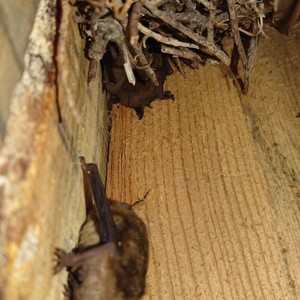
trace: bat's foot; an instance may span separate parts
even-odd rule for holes
[[[72,254],[69,254],[67,253],[63,250],[59,248],[56,248],[54,252],[55,258],[55,263],[56,261],[54,268],[54,274],[58,273],[59,272],[65,267],[70,266],[72,259]]]
[[[169,91],[165,91],[163,94],[162,98],[160,99],[165,100],[169,100],[167,99],[175,100],[175,96]]]

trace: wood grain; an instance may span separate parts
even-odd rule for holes
[[[230,79],[217,67],[207,66],[197,71],[188,70],[185,78],[177,73],[167,81],[167,86],[175,95],[176,101],[158,101],[153,104],[153,109],[147,109],[143,120],[139,121],[132,110],[115,106],[112,113],[112,125],[108,168],[107,191],[109,197],[131,203],[149,193],[145,200],[136,206],[136,210],[148,226],[151,248],[147,293],[143,299],[297,299],[300,294],[300,257],[299,182],[300,163],[299,149],[300,119],[295,117],[300,112],[299,101],[300,30],[289,39],[272,30],[268,32],[270,39],[261,42],[251,77],[249,96],[239,96]]]

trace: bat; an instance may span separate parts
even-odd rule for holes
[[[103,72],[103,80],[106,91],[110,94],[112,103],[120,103],[124,106],[134,108],[139,119],[142,119],[144,115],[144,107],[149,107],[154,100],[159,99],[170,99],[174,100],[174,95],[169,91],[164,91],[164,83],[168,75],[172,75],[173,71],[166,57],[160,53],[149,53],[148,56],[150,56],[149,61],[151,61],[151,66],[155,73],[159,85],[155,86],[143,73],[142,69],[135,69],[136,84],[134,85],[130,84],[127,79],[120,56],[111,47],[104,57],[102,62]]]
[[[101,181],[97,165],[92,163],[86,163],[84,158],[80,157],[83,174],[84,189],[86,204],[86,219],[80,231],[78,246],[75,251],[71,253],[67,253],[63,250],[58,248],[55,252],[57,265],[56,263],[55,272],[59,272],[62,268],[67,267],[69,274],[68,286],[66,294],[67,299],[82,300],[94,300],[109,299],[116,300],[129,299],[133,300],[141,298],[145,291],[148,260],[149,245],[146,227],[143,221],[136,215],[131,206],[121,202],[108,200],[106,196],[104,187]]]

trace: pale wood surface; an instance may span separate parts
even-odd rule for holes
[[[249,96],[239,95],[228,77],[223,74],[218,67],[208,66],[196,71],[187,70],[186,79],[178,73],[168,80],[167,87],[177,96],[175,101],[162,101],[154,103],[153,109],[147,109],[144,120],[139,121],[133,111],[115,106],[112,115],[113,124],[111,134],[108,170],[107,191],[109,197],[131,203],[140,198],[150,189],[149,196],[134,208],[147,223],[151,245],[147,293],[145,299],[299,299],[300,295],[300,130],[300,118],[296,117],[300,110],[300,55],[300,30],[289,39],[270,29],[267,33],[270,39],[261,41],[251,78]]]

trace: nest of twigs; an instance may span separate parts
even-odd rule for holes
[[[76,2],[77,10],[75,19],[78,23],[82,36],[85,40],[85,55],[90,61],[88,80],[92,81],[95,76],[95,62],[102,60],[102,65],[104,85],[114,101],[119,102],[127,106],[135,108],[140,119],[143,115],[143,107],[150,104],[155,98],[172,98],[172,93],[163,91],[163,83],[167,75],[171,74],[170,61],[181,71],[183,63],[195,69],[206,62],[221,63],[227,66],[236,82],[244,93],[248,91],[249,75],[257,48],[259,36],[264,36],[264,23],[271,19],[273,11],[272,1],[238,0],[132,0],[82,0]],[[232,49],[224,50],[222,43],[225,37],[233,39]],[[149,91],[149,95],[141,97],[135,95],[142,90]]]

